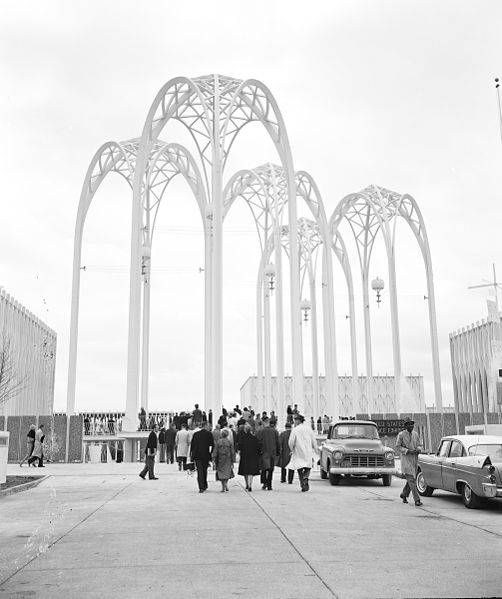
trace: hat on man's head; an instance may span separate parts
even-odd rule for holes
[[[404,421],[403,425],[406,426],[412,424],[414,424],[414,420],[412,420],[412,419],[408,417],[404,419]]]
[[[299,420],[300,422],[304,422],[305,420],[304,416],[298,413],[296,414],[294,414],[294,420]]]

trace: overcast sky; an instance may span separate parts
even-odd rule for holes
[[[343,197],[372,183],[414,196],[420,207],[428,231],[434,272],[444,404],[453,404],[448,333],[486,317],[487,290],[466,290],[492,277],[492,262],[502,271],[500,251],[502,156],[494,78],[502,73],[501,3],[496,1],[381,0],[321,2],[275,1],[91,1],[3,0],[0,27],[2,209],[0,244],[0,285],[58,333],[55,409],[65,409],[74,226],[81,187],[90,160],[101,143],[138,137],[157,91],[171,78],[219,73],[241,79],[257,78],[269,87],[279,105],[287,127],[296,169],[308,171],[317,181],[329,216]],[[175,183],[162,206],[154,245],[152,284],[151,408],[180,410],[203,400],[203,257],[202,229],[195,202],[181,182]],[[90,210],[84,234],[82,296],[76,409],[124,409],[125,405],[129,245],[131,200],[126,183],[112,175],[101,187]],[[224,302],[224,404],[230,406],[239,401],[239,388],[255,371],[255,280],[260,255],[249,212],[237,203],[226,224]],[[402,222],[397,250],[399,312],[404,372],[424,375],[427,405],[434,403],[424,268],[417,244]],[[226,175],[278,159],[264,132],[255,129],[237,145]],[[392,373],[389,301],[386,287],[379,310],[373,301],[374,373]],[[335,272],[339,373],[350,373],[346,293],[341,272]],[[370,277],[388,279],[382,245],[377,245]],[[365,372],[361,296],[357,296],[359,372]],[[169,132],[165,141],[178,141],[178,128]],[[305,356],[306,374],[310,374],[310,357]]]

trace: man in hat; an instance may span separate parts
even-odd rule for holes
[[[404,430],[399,433],[396,442],[396,450],[401,456],[401,471],[406,480],[406,483],[400,495],[403,503],[408,503],[408,497],[411,490],[416,506],[422,505],[416,484],[416,478],[418,463],[418,456],[422,449],[419,437],[416,431],[414,431],[414,421],[407,417],[404,421]]]
[[[297,469],[302,493],[303,492],[309,491],[309,476],[312,466],[313,458],[318,456],[319,452],[314,432],[306,422],[304,416],[297,412],[294,416],[295,427],[292,431],[288,441],[289,446],[291,450],[291,456],[288,468],[296,471]]]

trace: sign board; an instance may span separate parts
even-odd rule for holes
[[[404,429],[404,420],[400,419],[392,419],[390,420],[373,420],[377,426],[378,432],[380,436],[395,436]]]

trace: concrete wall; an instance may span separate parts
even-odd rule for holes
[[[3,290],[0,290],[0,349],[7,351],[13,367],[14,382],[19,384],[19,392],[5,402],[0,405],[0,414],[6,416],[38,414],[51,414],[53,410],[57,338],[56,333],[43,322]]]

